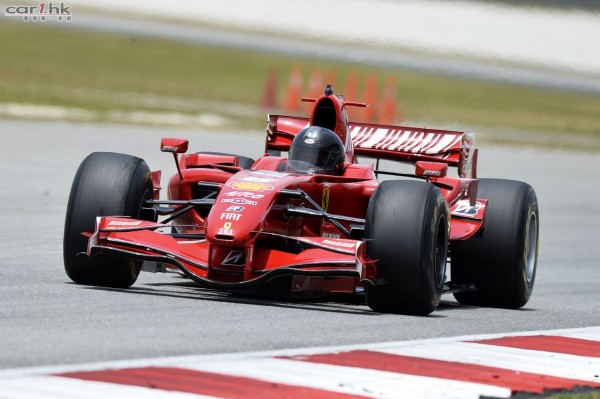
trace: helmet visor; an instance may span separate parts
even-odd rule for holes
[[[339,150],[335,148],[328,148],[298,145],[292,148],[289,155],[288,170],[300,173],[318,174],[325,173],[330,173],[335,170],[340,156]]]

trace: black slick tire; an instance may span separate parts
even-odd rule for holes
[[[63,252],[65,271],[72,281],[80,284],[123,288],[132,285],[136,280],[140,272],[140,267],[138,263],[121,258],[111,257],[90,258],[77,256],[77,254],[86,251],[88,240],[81,232],[94,232],[96,216],[127,216],[139,218],[143,200],[152,197],[152,183],[150,170],[142,159],[129,155],[114,153],[98,152],[91,154],[82,161],[76,173],[72,186],[67,207],[63,245]]]
[[[376,285],[365,285],[366,304],[374,311],[416,315],[426,315],[437,309],[444,285],[448,242],[448,208],[444,198],[439,189],[429,183],[418,181],[385,181],[378,188],[370,199],[366,217],[365,234],[368,256],[376,260],[377,280],[384,284]]]
[[[531,186],[523,182],[499,179],[479,179],[477,197],[488,200],[484,216],[484,223],[480,231],[470,239],[451,243],[451,275],[453,283],[473,283],[478,290],[453,294],[460,304],[518,309],[525,305],[531,296],[536,276],[539,233],[539,214],[537,198],[535,192]]]

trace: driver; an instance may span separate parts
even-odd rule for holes
[[[329,129],[317,126],[312,126],[304,129],[295,136],[290,148],[288,160],[288,169],[300,173],[319,174],[342,175],[345,156],[344,155],[344,146],[338,135]]]

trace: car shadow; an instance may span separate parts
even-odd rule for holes
[[[173,282],[148,283],[127,288],[116,288],[78,285],[72,282],[65,282],[85,289],[101,291],[116,292],[133,295],[143,295],[158,296],[191,300],[196,300],[231,303],[290,309],[295,309],[342,314],[376,317],[390,316],[401,317],[416,317],[423,318],[423,316],[399,315],[391,315],[387,313],[376,312],[368,308],[365,302],[364,295],[360,294],[330,294],[312,297],[297,297],[289,295],[254,292],[231,292],[200,287],[195,282],[189,281],[177,281]],[[456,303],[441,301],[438,309],[426,317],[431,318],[444,318],[449,316],[438,313],[446,311],[465,307]]]
[[[125,289],[93,286],[79,286],[85,289],[103,291],[118,292],[133,295],[143,295],[158,296],[191,300],[196,300],[233,303],[269,307],[285,308],[358,315],[375,316],[381,315],[370,310],[364,302],[364,297],[360,295],[352,295],[332,294],[325,297],[311,298],[285,297],[281,295],[273,295],[250,293],[235,293],[198,287],[195,283],[191,283],[151,284],[146,284]]]

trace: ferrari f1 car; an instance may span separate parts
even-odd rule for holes
[[[177,170],[168,182],[168,200],[159,199],[161,171],[151,172],[144,160],[133,156],[114,153],[92,153],[81,164],[74,179],[68,203],[64,235],[64,263],[67,275],[76,283],[112,287],[129,287],[142,271],[159,272],[178,271],[203,287],[232,291],[283,289],[292,293],[364,293],[366,304],[375,311],[406,314],[427,315],[437,308],[442,293],[452,293],[461,304],[515,308],[525,306],[532,292],[536,272],[539,224],[538,205],[533,187],[521,181],[476,178],[477,154],[473,134],[454,131],[348,122],[347,107],[367,105],[349,101],[329,88],[318,98],[302,100],[314,103],[309,117],[268,116],[264,157],[255,160],[239,155],[209,152],[187,153],[187,139],[163,138],[160,151],[173,153]],[[409,174],[379,168],[379,160],[398,161],[410,166]],[[376,165],[357,162],[357,157],[373,158]],[[456,176],[447,175],[449,167],[456,168]],[[381,183],[378,176],[389,176]]]

